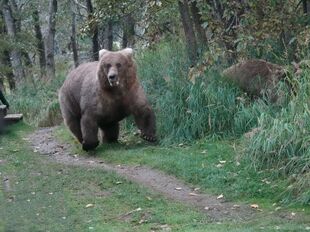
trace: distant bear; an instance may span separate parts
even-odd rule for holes
[[[243,91],[247,92],[250,96],[259,97],[266,95],[273,101],[277,101],[276,86],[280,80],[285,78],[286,74],[284,68],[281,66],[267,62],[268,61],[257,59],[252,59],[234,65],[228,68],[223,71],[223,75],[237,84]]]
[[[95,148],[99,145],[98,136],[98,128],[100,131],[102,142],[113,142],[117,141],[119,134],[119,121],[132,114],[136,123],[141,132],[141,137],[146,140],[152,142],[156,142],[156,135],[155,116],[153,111],[137,78],[136,67],[133,57],[133,49],[127,48],[120,51],[114,52],[100,49],[98,62],[91,62],[83,64],[70,72],[59,92],[59,98],[62,115],[66,124],[81,144],[83,149],[87,151]]]

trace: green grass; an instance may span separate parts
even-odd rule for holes
[[[139,231],[165,231],[164,227],[168,226],[173,231],[257,231],[263,228],[268,231],[275,231],[279,229],[290,231],[305,231],[310,222],[298,209],[294,209],[298,216],[296,220],[290,221],[273,216],[267,207],[261,206],[265,213],[250,221],[211,223],[205,215],[189,207],[166,200],[161,196],[131,182],[125,180],[113,173],[91,168],[85,168],[66,166],[48,161],[46,156],[33,152],[25,138],[33,130],[24,124],[19,124],[10,128],[9,133],[0,137],[0,171],[2,180],[9,179],[10,186],[9,191],[5,184],[1,185],[0,198],[1,205],[0,212],[0,231]],[[228,164],[218,170],[218,175],[223,176],[227,170],[227,166],[233,166],[229,161],[231,150],[226,144],[209,145],[180,148],[169,147],[165,148],[147,146],[133,138],[128,141],[128,145],[101,146],[95,154],[111,162],[136,164],[143,163],[159,168],[163,165],[162,169],[174,173],[170,167],[174,163],[178,173],[184,176],[189,176],[184,168],[188,168],[188,165],[180,165],[184,163],[190,164],[190,173],[204,159],[207,168],[213,169],[212,160],[216,161],[226,159]],[[64,139],[69,139],[69,135],[61,129],[56,133]],[[194,183],[202,183],[197,175],[190,180]],[[186,153],[190,157],[197,156],[196,160],[188,163]],[[125,214],[138,208],[142,208],[126,217]],[[227,184],[223,184],[221,189],[225,192]],[[210,182],[206,187],[210,187],[215,184]],[[86,208],[87,204],[93,204],[93,207]],[[207,150],[206,154],[199,153],[202,150]],[[117,184],[120,180],[123,184]],[[214,158],[208,160],[209,156]]]

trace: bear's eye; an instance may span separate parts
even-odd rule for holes
[[[104,66],[107,70],[108,69],[111,67],[111,64],[104,64]]]
[[[122,65],[119,63],[116,64],[117,68],[120,68]]]

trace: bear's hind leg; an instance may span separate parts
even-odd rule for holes
[[[74,117],[73,117],[66,119],[65,122],[68,127],[73,134],[78,140],[81,144],[83,140],[82,138],[82,134],[80,124],[80,120]]]
[[[100,128],[101,138],[102,143],[110,143],[117,142],[119,135],[119,123],[114,123],[107,126],[105,126]]]
[[[98,128],[96,120],[94,120],[95,117],[91,115],[84,114],[82,117],[81,122],[81,128],[83,140],[82,143],[82,149],[86,151],[95,149],[99,144],[98,137]]]

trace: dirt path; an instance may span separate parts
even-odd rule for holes
[[[76,157],[70,153],[70,145],[59,142],[53,136],[53,128],[45,128],[37,131],[29,137],[33,148],[40,153],[48,155],[50,159],[62,164],[86,167],[100,168],[106,171],[112,171],[129,180],[137,183],[163,195],[167,198],[189,205],[193,206],[206,213],[213,221],[234,220],[243,220],[251,218],[257,214],[250,206],[240,205],[235,205],[229,202],[225,202],[223,199],[219,199],[215,196],[203,193],[199,193],[199,191],[172,176],[167,175],[162,172],[142,166],[137,166],[115,165],[104,163],[103,160],[92,157]]]

